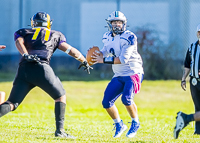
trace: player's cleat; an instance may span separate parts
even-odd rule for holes
[[[186,126],[190,123],[186,121],[186,117],[187,115],[183,113],[181,111],[177,113],[176,121],[176,125],[174,129],[174,138],[177,139],[181,130],[186,127]]]
[[[137,132],[138,128],[139,130],[140,125],[141,124],[133,120],[131,123],[131,126],[129,130],[126,135],[126,137],[131,138],[135,136]]]
[[[122,119],[121,122],[113,124],[114,125],[115,125],[114,129],[116,129],[116,131],[114,137],[115,138],[117,138],[121,136],[123,132],[127,129],[127,126],[123,123]]]
[[[63,130],[65,129],[60,129],[62,130],[56,130],[55,133],[55,137],[58,137],[71,139],[75,139],[77,138],[73,136],[68,134]]]

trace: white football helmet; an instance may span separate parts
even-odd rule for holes
[[[125,16],[122,12],[118,11],[113,11],[115,12],[112,12],[106,20],[107,22],[109,31],[110,31],[116,34],[120,34],[124,32],[126,30],[126,26],[127,20]],[[117,27],[113,28],[111,22],[114,21],[122,21],[123,22],[123,26],[122,29],[120,29]]]

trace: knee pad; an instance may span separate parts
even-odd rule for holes
[[[6,102],[0,105],[0,117],[4,116],[6,114],[11,111],[11,107],[10,107],[9,103]]]
[[[127,106],[131,105],[132,103],[133,105],[133,98],[130,98],[126,96],[122,96],[122,98],[121,99],[123,104]]]
[[[102,102],[103,108],[109,108],[115,104],[113,103],[112,103],[109,101],[103,100]]]

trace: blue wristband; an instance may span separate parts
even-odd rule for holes
[[[107,64],[114,64],[114,58],[116,57],[105,57],[107,58],[103,58],[103,62]]]

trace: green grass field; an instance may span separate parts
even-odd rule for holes
[[[193,135],[194,129],[194,123],[190,123],[180,134],[179,139],[173,139],[173,129],[175,125],[175,121],[176,113],[180,110],[189,113],[194,112],[194,109],[189,90],[189,83],[187,83],[187,90],[185,93],[180,86],[180,81],[143,81],[141,92],[135,96],[134,100],[138,107],[139,117],[141,124],[141,126],[135,138],[130,139],[126,138],[125,133],[119,138],[113,138],[114,133],[113,128],[113,122],[106,112],[102,107],[101,103],[105,87],[109,81],[92,81],[88,82],[84,81],[63,81],[64,88],[66,89],[67,95],[67,104],[65,118],[65,128],[69,134],[76,136],[77,140],[63,139],[54,137],[55,128],[54,109],[54,102],[45,92],[38,88],[34,88],[27,96],[22,104],[18,108],[16,111],[9,113],[0,119],[0,142],[17,142],[46,143],[57,142],[61,143],[68,142],[83,142],[87,143],[92,142],[97,142],[101,143],[103,142],[112,143],[116,142],[137,143],[153,143],[192,142],[199,142],[199,136]],[[130,127],[130,124],[128,124],[131,120],[125,108],[122,104],[120,97],[116,103],[122,120]],[[0,82],[0,90],[5,91],[8,96],[12,86],[12,82]]]

